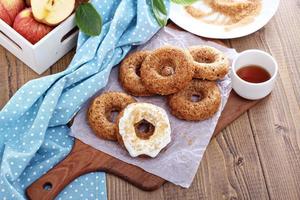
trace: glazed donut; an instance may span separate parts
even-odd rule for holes
[[[134,98],[124,93],[118,92],[107,92],[95,98],[92,102],[88,110],[88,122],[91,128],[97,136],[107,140],[117,140],[117,125],[113,121],[112,117],[113,119],[112,112],[119,112],[127,106],[128,104],[136,102]]]
[[[183,88],[191,81],[193,76],[192,59],[191,55],[187,52],[179,48],[170,46],[166,46],[158,49],[154,51],[148,56],[146,58],[142,64],[141,71],[141,75],[142,81],[146,88],[151,92],[157,94],[163,95],[167,95],[172,94],[177,92]]]
[[[171,139],[171,130],[169,120],[167,114],[164,109],[149,103],[134,103],[127,106],[119,115],[117,119],[118,125],[118,131],[117,138],[119,143],[126,148],[129,153],[132,157],[143,156],[149,156],[153,158],[157,156],[160,151],[170,143]],[[144,126],[144,130],[140,130],[140,126]]]
[[[144,60],[150,53],[149,51],[140,51],[131,54],[124,59],[120,67],[119,74],[119,79],[125,91],[126,91],[130,94],[136,96],[150,96],[151,94],[145,87],[142,83],[140,76],[140,71],[141,65]]]
[[[171,113],[175,116],[180,119],[191,121],[198,121],[207,119],[213,116],[218,110],[220,106],[221,100],[221,96],[220,91],[216,83],[211,81],[206,81],[202,80],[194,79],[185,89],[173,95],[169,96],[168,101],[169,106],[171,109]]]
[[[212,47],[206,46],[194,46],[189,49],[192,56],[194,60],[193,64],[194,68],[194,78],[204,79],[209,80],[217,80],[223,78],[228,73],[229,69],[229,61],[227,57],[220,51]]]

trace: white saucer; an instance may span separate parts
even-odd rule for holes
[[[227,39],[236,38],[248,35],[255,32],[260,29],[267,24],[274,15],[278,9],[280,0],[262,0],[262,9],[259,15],[255,17],[254,21],[246,25],[241,26],[234,28],[230,30],[225,30],[224,26],[208,24],[199,20],[194,18],[187,13],[182,5],[171,3],[170,18],[172,21],[180,27],[196,35],[208,38],[223,39]],[[202,5],[201,1],[194,3],[195,7]]]

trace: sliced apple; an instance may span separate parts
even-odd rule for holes
[[[75,0],[31,0],[31,3],[33,15],[36,20],[43,23],[48,25],[53,26],[57,25],[68,17],[73,12],[75,5]]]

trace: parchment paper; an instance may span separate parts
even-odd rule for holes
[[[117,158],[123,161],[137,166],[168,181],[186,188],[190,186],[197,171],[201,159],[214,131],[216,125],[222,110],[227,101],[231,88],[231,81],[228,75],[224,80],[218,82],[222,95],[222,105],[217,113],[211,119],[200,122],[191,122],[180,120],[171,115],[168,107],[166,103],[166,98],[161,96],[136,98],[139,101],[152,103],[165,109],[168,113],[172,129],[172,141],[155,159],[147,158],[134,158],[130,157],[126,150],[121,147],[117,143],[100,139],[93,134],[86,122],[86,113],[88,102],[77,115],[71,128],[71,135],[85,143],[99,150]],[[226,48],[215,43],[206,41],[186,32],[176,30],[169,28],[164,28],[147,43],[145,45],[138,47],[138,50],[145,49],[151,50],[167,44],[174,45],[184,48],[194,45],[199,45],[203,44],[215,47],[224,52],[232,60],[237,53],[234,49]],[[118,81],[118,67],[115,67],[112,71],[105,91],[123,91]]]

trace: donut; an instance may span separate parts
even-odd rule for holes
[[[227,57],[220,51],[212,47],[206,46],[194,46],[189,49],[190,53],[194,59],[193,63],[194,69],[194,78],[196,78],[208,80],[212,80],[212,81],[224,78],[224,76],[228,73],[229,69],[229,61]]]
[[[110,140],[117,140],[117,124],[113,122],[113,112],[119,112],[123,109],[129,104],[136,102],[134,98],[124,93],[118,92],[106,92],[99,96],[94,99],[91,104],[88,110],[88,123],[91,128],[96,135],[103,139]]]
[[[218,110],[220,106],[221,100],[221,94],[216,82],[209,81],[203,80],[195,79],[184,89],[179,92],[168,97],[168,104],[170,108],[173,115],[180,119],[191,121],[199,121],[207,119],[213,116]]]
[[[131,54],[124,59],[120,67],[119,72],[119,80],[125,91],[132,95],[137,96],[151,96],[152,94],[146,89],[141,80],[140,75],[140,71],[141,65],[144,60],[150,53],[149,51],[140,51]]]
[[[121,112],[117,118],[118,127],[118,131],[117,138],[119,143],[126,148],[129,153],[131,157],[144,156],[155,158],[159,152],[169,144],[171,140],[171,129],[169,121],[167,114],[165,110],[155,105],[147,103],[133,103],[129,105]]]
[[[177,92],[183,88],[192,80],[193,74],[192,58],[190,54],[184,50],[174,47],[170,46],[166,46],[155,50],[148,56],[147,56],[142,64],[141,71],[141,78],[143,83],[148,90],[152,93],[163,95],[167,95],[172,94]]]

